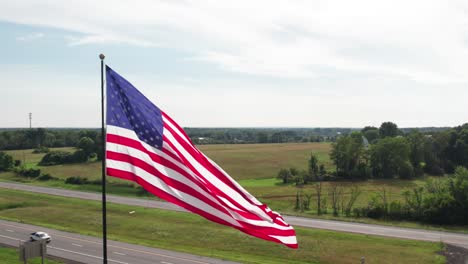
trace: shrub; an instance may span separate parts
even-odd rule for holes
[[[88,155],[84,152],[86,151],[80,150],[76,150],[71,156],[68,161],[64,162],[67,163],[77,163],[86,162],[88,159]]]
[[[68,184],[72,184],[79,185],[88,184],[89,182],[89,180],[87,178],[79,177],[80,176],[74,177],[75,176],[66,178],[65,183]]]
[[[0,172],[3,171],[8,171],[12,169],[14,164],[14,162],[12,156],[5,153],[6,152],[0,151]]]
[[[61,151],[52,151],[45,155],[39,163],[39,165],[44,166],[48,166],[69,163],[75,163],[86,162],[88,158],[88,157],[85,152],[81,150],[78,150],[73,153]]]
[[[52,180],[56,180],[57,178],[54,177],[49,174],[44,174],[40,175],[37,179],[37,180],[44,181]]]
[[[23,176],[26,177],[35,178],[41,175],[41,170],[40,169],[28,168],[30,169],[23,168],[18,169],[20,170],[16,170],[17,175]]]
[[[60,151],[51,151],[43,157],[41,161],[40,160],[39,165],[44,166],[56,165],[59,164],[68,163],[69,159],[70,161],[71,159],[72,154],[68,152]]]
[[[400,178],[405,179],[410,179],[414,177],[415,175],[414,169],[412,165],[409,161],[405,161],[407,162],[402,163],[399,169],[399,174]]]
[[[32,153],[36,154],[41,153],[48,153],[49,151],[49,149],[48,148],[43,146],[39,146],[39,147],[34,149]]]

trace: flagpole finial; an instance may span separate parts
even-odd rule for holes
[[[99,57],[102,61],[103,59],[104,61],[105,55],[101,53],[99,56]]]

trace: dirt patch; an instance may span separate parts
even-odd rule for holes
[[[468,264],[468,249],[461,247],[448,244],[446,244],[446,248],[445,251],[440,253],[440,254],[445,256],[447,260],[447,264]]]

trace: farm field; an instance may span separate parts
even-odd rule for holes
[[[280,168],[294,167],[305,170],[310,153],[314,153],[318,158],[320,163],[324,163],[328,169],[334,169],[328,155],[332,145],[328,143],[287,143],[285,144],[270,144],[200,145],[201,150],[214,160],[236,179],[239,183],[262,202],[268,204],[273,210],[286,214],[310,217],[332,219],[409,227],[468,232],[468,227],[443,227],[412,222],[393,221],[383,221],[366,218],[333,217],[329,208],[328,213],[320,216],[316,215],[315,190],[313,185],[307,185],[302,188],[298,188],[293,184],[285,185],[281,184],[281,180],[275,178]],[[85,177],[91,180],[101,179],[101,162],[95,162],[50,166],[36,166],[44,154],[32,154],[32,150],[6,151],[16,159],[23,159],[28,167],[38,167],[42,173],[47,173],[61,180],[38,181],[16,176],[11,172],[0,173],[0,180],[13,181],[44,186],[84,191],[100,192],[100,185],[84,184],[85,185],[65,184],[64,180],[69,177],[76,176]],[[331,185],[339,184],[343,189],[345,200],[349,197],[351,186],[358,186],[362,193],[355,202],[355,207],[365,207],[370,199],[385,189],[389,200],[403,200],[402,191],[406,188],[413,188],[424,184],[425,178],[420,178],[415,180],[383,179],[353,182],[323,182],[323,192],[325,198]],[[108,193],[129,196],[143,196],[158,199],[153,196],[145,194],[142,190],[132,183],[108,176]],[[310,209],[303,212],[294,209],[296,196],[299,191],[304,195],[312,195]],[[73,148],[65,148],[64,151],[73,151]]]
[[[320,163],[323,163],[327,169],[332,169],[333,167],[328,155],[331,148],[330,143],[287,143],[283,144],[230,144],[202,145],[198,146],[205,154],[217,163],[234,178],[237,180],[248,179],[262,179],[275,177],[281,168],[297,167],[299,169],[306,169],[308,160],[312,151],[318,158]],[[44,173],[49,173],[55,177],[83,176],[92,179],[100,178],[100,170],[101,166],[99,162],[92,162],[84,164],[74,164],[51,166],[39,166]],[[28,166],[32,166],[38,163],[45,154],[34,154],[29,150],[17,150],[5,151],[12,156],[16,160],[20,160]],[[74,148],[61,148],[60,150],[73,152]]]
[[[186,252],[247,263],[358,263],[363,255],[368,263],[445,263],[445,258],[437,253],[443,250],[443,244],[426,242],[385,238],[372,236],[311,229],[296,228],[300,249],[293,250],[281,245],[251,237],[231,228],[215,224],[193,214],[113,204],[108,203],[108,235],[109,239]],[[88,235],[100,236],[100,202],[95,202],[2,189],[0,193],[0,219],[18,221],[73,232],[78,232]],[[133,214],[128,213],[135,210]]]

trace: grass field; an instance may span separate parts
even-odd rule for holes
[[[319,163],[323,163],[327,169],[332,169],[333,167],[328,155],[331,148],[330,143],[289,143],[287,144],[251,144],[203,145],[199,146],[203,152],[217,163],[234,178],[237,180],[250,179],[258,179],[271,178],[276,176],[281,168],[285,168],[296,167],[296,168],[306,170],[307,166],[307,162],[312,152],[317,156]]]
[[[289,143],[287,144],[267,144],[201,145],[200,148],[236,179],[243,186],[261,201],[267,204],[276,211],[287,214],[370,223],[387,224],[399,226],[468,232],[468,227],[427,226],[419,223],[409,222],[394,222],[374,220],[366,218],[353,219],[346,217],[333,217],[329,214],[317,216],[316,211],[315,196],[311,202],[311,210],[303,212],[294,211],[296,193],[300,191],[304,194],[315,194],[314,185],[307,185],[301,190],[293,185],[282,185],[280,180],[274,178],[280,168],[296,167],[300,169],[306,169],[308,159],[311,152],[318,156],[319,161],[331,169],[332,165],[328,155],[331,148],[330,143]],[[77,185],[65,184],[64,181],[67,177],[76,176],[86,177],[92,179],[101,179],[101,162],[95,162],[50,166],[37,166],[37,163],[45,154],[32,154],[32,150],[7,151],[17,159],[23,158],[29,167],[39,167],[43,173],[48,173],[62,180],[41,182],[20,177],[16,177],[12,172],[0,173],[0,180],[17,181],[38,185],[76,190],[96,192],[100,191],[100,185]],[[349,196],[350,185],[357,185],[363,191],[354,205],[359,207],[366,206],[370,198],[385,187],[389,200],[403,200],[401,193],[405,188],[412,188],[424,184],[424,178],[412,180],[384,179],[355,182],[323,183],[323,192],[326,197],[330,184],[340,184],[345,190],[345,199]],[[141,192],[132,183],[111,177],[106,177],[109,184],[107,193],[130,196],[142,196]],[[73,151],[73,148],[64,148],[65,151]]]
[[[194,214],[175,212],[122,205],[108,204],[108,235],[110,239],[186,252],[247,263],[359,263],[361,257],[365,256],[367,263],[445,263],[445,258],[437,254],[444,247],[439,243],[435,243],[387,238],[312,229],[296,228],[300,249],[293,250],[281,245],[251,237],[233,229],[212,223]],[[95,202],[1,189],[0,194],[0,218],[43,226],[78,233],[100,236],[101,228],[100,202]],[[137,213],[129,214],[130,210]]]
[[[281,168],[295,167],[306,170],[307,162],[312,152],[318,157],[320,163],[323,163],[327,169],[332,169],[332,164],[328,156],[331,146],[329,143],[290,143],[288,144],[248,144],[202,145],[198,147],[209,157],[222,166],[224,170],[237,180],[248,179],[258,179],[275,177]],[[84,164],[74,164],[40,167],[44,173],[49,173],[55,177],[85,176],[91,179],[100,178],[100,162],[92,162]],[[33,154],[31,150],[13,150],[6,152],[27,165],[32,166],[37,164],[45,154]],[[62,148],[63,151],[74,151],[74,148]]]
[[[5,264],[16,264],[20,263],[19,260],[19,254],[17,249],[12,248],[0,247],[0,263]],[[29,259],[28,262],[30,264],[40,264],[41,262],[41,258],[37,257],[35,258]],[[59,264],[64,262],[59,262],[51,260],[45,258],[44,263],[47,264]]]

